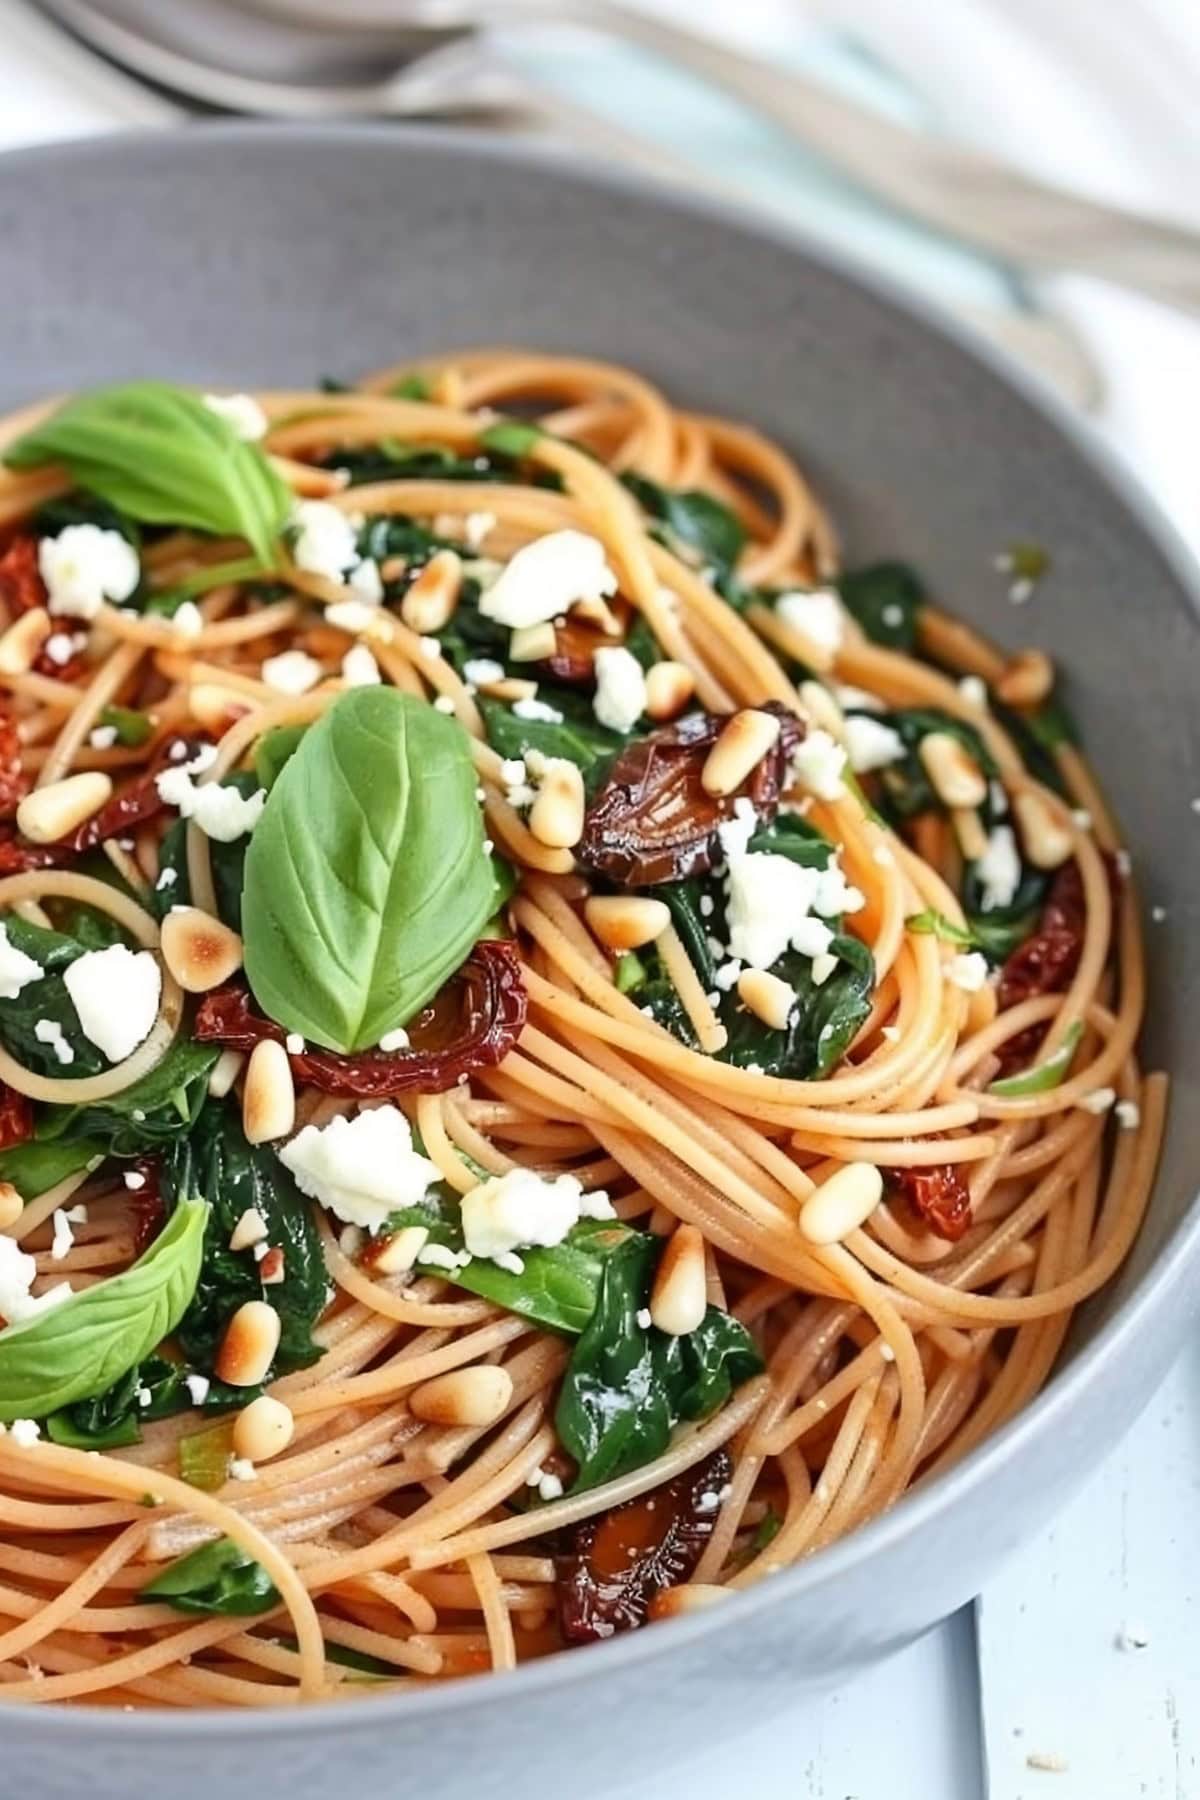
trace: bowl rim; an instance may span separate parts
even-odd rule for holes
[[[204,1738],[217,1727],[233,1742],[279,1735],[338,1735],[360,1731],[366,1720],[383,1725],[432,1718],[478,1704],[513,1702],[656,1659],[750,1620],[758,1611],[796,1602],[837,1581],[847,1568],[885,1555],[897,1541],[930,1529],[941,1512],[969,1501],[1004,1461],[1031,1453],[1038,1439],[1061,1423],[1156,1311],[1175,1324],[1174,1336],[1181,1341],[1188,1309],[1170,1307],[1200,1261],[1200,1186],[1161,1250],[1116,1313],[1064,1369],[1057,1369],[1030,1404],[937,1480],[902,1497],[889,1511],[813,1557],[716,1607],[671,1621],[668,1628],[622,1635],[579,1654],[559,1654],[473,1682],[452,1681],[375,1699],[367,1716],[359,1708],[325,1700],[279,1711],[210,1707],[128,1713],[90,1704],[5,1709],[4,1735],[29,1739],[42,1735],[95,1742]],[[370,144],[382,152],[529,167],[558,183],[654,205],[665,213],[706,220],[724,232],[767,243],[862,291],[1001,382],[1048,425],[1111,494],[1164,562],[1186,612],[1200,626],[1200,566],[1163,510],[1093,425],[1052,389],[937,303],[854,253],[773,217],[745,217],[734,200],[673,188],[653,178],[491,132],[387,122],[286,122],[236,119],[133,128],[14,149],[0,155],[0,172],[24,165],[119,164],[153,146],[168,159],[161,172],[169,179],[171,158],[206,157],[209,146],[235,146],[253,154],[261,144],[324,145],[331,155]]]

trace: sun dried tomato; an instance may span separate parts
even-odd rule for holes
[[[997,1009],[1004,1011],[1030,998],[1066,991],[1078,968],[1086,931],[1086,907],[1082,878],[1077,861],[1072,860],[1058,870],[1049,890],[1036,930],[1009,955],[1001,970],[997,986]],[[1049,1026],[1039,1022],[1006,1041],[998,1053],[1004,1073],[1027,1066],[1034,1058]],[[1104,857],[1114,904],[1119,901],[1121,878],[1114,859]]]
[[[110,838],[126,835],[165,812],[167,804],[159,794],[155,779],[165,766],[191,758],[205,740],[198,737],[175,737],[165,741],[147,771],[124,788],[67,837],[47,845],[31,844],[15,834],[0,840],[0,876],[35,869],[61,867]],[[182,743],[185,753],[172,755],[172,748]]]
[[[970,1192],[962,1164],[949,1163],[935,1166],[885,1169],[883,1174],[890,1188],[899,1191],[933,1232],[952,1242],[961,1238],[972,1223]]]
[[[510,940],[484,939],[476,945],[461,968],[408,1026],[409,1049],[393,1052],[371,1050],[350,1056],[314,1047],[288,1056],[294,1078],[333,1094],[361,1098],[382,1097],[410,1091],[437,1093],[453,1088],[465,1074],[499,1063],[514,1046],[526,1021],[527,1001],[516,944]],[[257,1011],[245,986],[232,983],[205,996],[195,1022],[195,1039],[247,1052],[264,1037],[285,1044],[286,1030]]]
[[[47,604],[47,591],[38,567],[38,540],[32,533],[21,533],[14,536],[0,557],[0,599],[15,617]]]
[[[537,666],[540,673],[569,685],[586,686],[592,682],[594,675],[594,656],[598,649],[623,644],[633,610],[628,603],[618,598],[610,603],[610,611],[620,627],[618,634],[607,632],[596,622],[570,615],[554,626],[555,649],[552,655],[540,661]]]
[[[20,802],[30,790],[32,780],[23,770],[22,748],[16,722],[11,716],[3,713],[0,717],[0,820],[13,819]]]
[[[127,1172],[127,1198],[133,1218],[133,1234],[135,1254],[140,1257],[160,1233],[165,1222],[165,1206],[161,1190],[161,1167],[157,1158],[143,1157],[133,1162]],[[141,1185],[130,1186],[128,1176],[141,1177]]]
[[[653,1596],[690,1578],[715,1527],[720,1505],[713,1503],[731,1478],[732,1466],[728,1452],[721,1448],[708,1460],[661,1487],[580,1524],[569,1535],[569,1548],[556,1557],[556,1588],[561,1632],[567,1643],[594,1642],[643,1625]]]
[[[620,885],[641,886],[681,880],[708,871],[720,857],[718,827],[734,817],[737,800],[749,799],[761,826],[772,822],[791,756],[804,735],[803,723],[774,701],[758,709],[778,717],[781,728],[777,742],[754,767],[738,794],[720,797],[707,793],[702,784],[702,773],[709,751],[729,719],[700,712],[636,741],[618,755],[587,813],[578,855],[586,866]]]
[[[33,1103],[29,1098],[0,1080],[0,1150],[6,1150],[27,1141],[33,1135]]]

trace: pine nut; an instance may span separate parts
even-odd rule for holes
[[[166,967],[186,992],[204,993],[226,981],[241,966],[243,958],[242,940],[237,933],[198,907],[174,907],[162,922],[160,945]]]
[[[446,1426],[487,1426],[499,1419],[510,1404],[513,1391],[512,1378],[506,1369],[491,1364],[455,1370],[426,1382],[415,1388],[409,1398],[409,1407],[414,1416],[426,1422]]]
[[[687,1583],[658,1591],[651,1599],[647,1611],[648,1621],[656,1622],[706,1609],[730,1597],[730,1590],[717,1585],[701,1583]]]
[[[618,952],[640,948],[656,939],[670,925],[671,915],[665,903],[653,898],[631,895],[608,896],[587,899],[584,909],[585,919],[594,936],[607,948]]]
[[[493,681],[480,682],[477,690],[488,697],[503,700],[510,703],[526,699],[533,699],[537,696],[538,683],[534,680],[523,678],[506,676]]]
[[[1030,862],[1040,869],[1054,869],[1066,862],[1072,853],[1074,840],[1071,831],[1057,820],[1041,796],[1030,791],[1013,796],[1012,806],[1023,845]]]
[[[21,801],[17,810],[17,824],[23,835],[32,842],[42,844],[52,843],[64,837],[81,825],[103,806],[112,795],[113,783],[108,775],[98,771],[79,773],[34,790]]]
[[[771,1029],[784,1030],[798,998],[790,984],[766,971],[748,968],[739,977],[737,987],[739,997],[749,1010]]]
[[[534,662],[546,660],[554,655],[557,645],[557,637],[554,625],[548,621],[514,629],[511,636],[509,650],[510,660],[517,662]]]
[[[419,1226],[411,1226],[402,1229],[386,1239],[378,1251],[370,1260],[372,1270],[387,1276],[409,1272],[414,1266],[418,1256],[428,1240],[429,1232],[427,1228]]]
[[[227,1327],[216,1357],[215,1371],[220,1380],[238,1386],[256,1386],[265,1379],[275,1356],[280,1339],[281,1323],[279,1314],[267,1302],[256,1300],[244,1303],[234,1314]]]
[[[702,771],[701,780],[704,790],[711,795],[722,797],[732,794],[749,776],[762,759],[776,745],[780,732],[780,721],[772,715],[752,709],[744,709],[734,715],[724,727],[709,753]]]
[[[210,1074],[208,1084],[208,1095],[217,1098],[223,1098],[229,1093],[238,1077],[246,1060],[244,1053],[233,1050],[226,1050],[221,1053]]]
[[[461,590],[463,577],[461,560],[455,551],[447,549],[436,553],[418,574],[404,596],[400,609],[402,620],[412,630],[422,635],[434,634],[446,626],[456,610]]]
[[[848,1163],[839,1169],[815,1190],[804,1203],[799,1216],[800,1231],[812,1243],[826,1245],[839,1243],[868,1219],[879,1203],[883,1192],[883,1180],[878,1168],[868,1163]]]
[[[287,1449],[294,1437],[295,1421],[291,1409],[283,1402],[265,1393],[252,1401],[234,1420],[232,1434],[234,1454],[257,1464],[271,1459]]]
[[[606,600],[602,596],[596,595],[577,600],[571,608],[571,617],[597,625],[605,635],[616,638],[622,637],[622,625]]]
[[[10,675],[27,673],[31,669],[52,629],[52,623],[46,608],[36,607],[16,619],[0,637],[0,673]]]
[[[656,1328],[671,1336],[683,1336],[697,1329],[704,1319],[708,1304],[704,1241],[696,1226],[681,1223],[667,1241],[656,1273],[649,1304],[651,1320]]]
[[[255,1045],[248,1062],[243,1092],[243,1127],[249,1143],[260,1144],[286,1136],[293,1128],[295,1116],[295,1092],[288,1055],[283,1045],[265,1038]]]
[[[253,710],[255,704],[246,693],[217,683],[197,683],[188,690],[188,704],[191,715],[196,722],[216,735],[221,735],[237,720]]]
[[[798,697],[811,723],[816,727],[824,730],[839,743],[843,742],[845,733],[845,716],[836,698],[823,683],[810,679],[801,683],[798,689]]]
[[[648,717],[657,721],[674,719],[692,699],[695,689],[694,673],[684,664],[676,661],[664,660],[652,665],[646,672],[646,700],[645,711]]]
[[[978,812],[969,808],[956,808],[951,811],[951,822],[963,856],[967,861],[977,861],[986,854],[988,839]]]
[[[237,1222],[229,1239],[229,1249],[233,1252],[237,1253],[265,1240],[268,1235],[268,1226],[261,1212],[256,1208],[249,1208],[244,1211]]]
[[[24,1204],[22,1197],[15,1186],[8,1182],[0,1182],[0,1230],[6,1230],[19,1220],[23,1212]]]
[[[564,759],[552,759],[547,764],[530,811],[528,822],[531,833],[541,844],[554,848],[572,848],[581,839],[584,826],[585,798],[582,774],[576,765]]]
[[[928,733],[920,740],[919,751],[920,759],[935,791],[944,804],[950,807],[976,808],[987,798],[987,782],[982,772],[957,738],[949,732],[935,732]]]
[[[1039,705],[1049,698],[1054,686],[1056,672],[1050,659],[1041,649],[1029,648],[1019,652],[1011,659],[994,684],[996,694],[1005,704],[1016,707]]]

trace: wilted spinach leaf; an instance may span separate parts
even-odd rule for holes
[[[622,478],[646,513],[665,527],[669,546],[693,553],[687,560],[698,560],[708,565],[720,576],[732,573],[746,541],[746,530],[737,515],[726,505],[701,490],[673,490],[631,472]]]
[[[265,1568],[228,1538],[220,1538],[178,1559],[139,1591],[139,1599],[150,1603],[161,1601],[183,1612],[206,1615],[257,1615],[280,1605],[280,1596]]]
[[[837,586],[845,605],[867,637],[889,649],[911,654],[917,646],[917,614],[926,597],[923,585],[912,569],[900,562],[880,562],[855,571],[847,571],[838,578]]]
[[[246,854],[250,839],[244,834],[230,841],[209,840],[212,875],[220,919],[235,930],[241,928],[241,902]],[[150,910],[161,920],[174,906],[192,904],[187,862],[187,822],[181,818],[173,821],[162,838],[159,853],[159,882],[165,871],[174,871],[175,881],[153,887],[147,900]],[[246,798],[270,783],[261,778],[261,772],[238,771],[224,778],[219,785],[234,788]],[[280,727],[279,732],[302,728]]]
[[[542,683],[537,696],[563,715],[558,722],[519,717],[506,703],[481,697],[479,703],[489,743],[503,758],[519,758],[527,749],[536,749],[550,757],[561,757],[576,763],[584,773],[586,787],[592,788],[609,760],[629,739],[601,725],[594,715],[590,696]]]
[[[951,714],[932,708],[909,708],[890,711],[882,716],[885,723],[897,732],[905,746],[905,756],[877,771],[880,790],[880,810],[892,820],[905,820],[930,811],[944,811],[919,755],[920,742],[929,733],[944,733],[957,739],[988,778],[997,776],[996,766],[982,739],[973,726]]]
[[[132,1086],[105,1099],[80,1105],[49,1105],[39,1115],[37,1130],[39,1139],[102,1139],[111,1154],[130,1157],[146,1147],[174,1141],[195,1121],[206,1098],[208,1077],[220,1053],[219,1045],[194,1043],[181,1033],[158,1064]]]

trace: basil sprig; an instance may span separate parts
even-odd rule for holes
[[[208,1205],[198,1201],[184,1201],[146,1253],[128,1270],[71,1296],[59,1305],[0,1331],[0,1421],[40,1417],[105,1391],[175,1329],[194,1293],[200,1270]]]
[[[8,466],[22,470],[53,462],[64,464],[78,486],[103,498],[128,517],[148,524],[186,526],[218,535],[244,538],[267,565],[276,562],[279,536],[291,504],[290,492],[259,446],[238,437],[229,423],[193,392],[158,381],[148,380],[101,388],[69,400],[49,418],[18,439],[4,455]]]
[[[387,1032],[408,1022],[461,964],[497,905],[497,881],[485,843],[468,740],[456,722],[412,697],[385,686],[349,690],[309,729],[275,780],[246,856],[242,911],[246,974],[259,1005],[276,1022],[331,1050],[349,1053],[376,1044]]]

